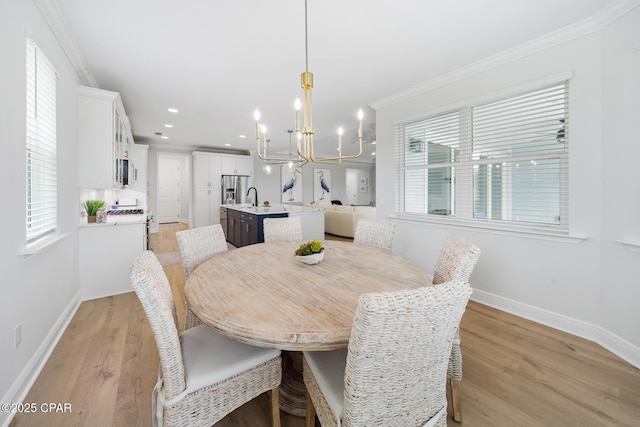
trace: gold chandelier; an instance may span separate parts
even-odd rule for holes
[[[261,116],[259,111],[255,109],[254,116],[256,123],[256,137],[258,145],[257,155],[268,164],[274,164],[295,163],[301,166],[309,162],[333,164],[340,164],[342,160],[356,158],[362,154],[362,130],[363,112],[361,108],[357,113],[358,123],[358,132],[359,150],[357,154],[349,155],[342,155],[342,143],[343,127],[338,128],[338,156],[316,157],[314,153],[312,104],[313,75],[308,68],[308,41],[307,18],[307,0],[305,0],[305,55],[306,69],[301,75],[301,86],[303,90],[303,103],[297,98],[294,103],[295,115],[295,130],[297,137],[297,159],[272,157],[268,155],[268,145],[269,141],[266,136],[267,129],[260,121]],[[302,108],[302,125],[300,121],[300,112]]]

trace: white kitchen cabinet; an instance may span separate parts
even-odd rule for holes
[[[129,162],[130,152],[133,141],[130,125],[118,93],[89,87],[79,86],[78,91],[78,127],[79,149],[79,182],[80,188],[88,188],[103,189],[123,187],[125,168],[131,178],[135,178],[133,174],[133,162]]]
[[[108,224],[88,224],[80,227],[78,231],[79,246],[78,257],[80,283],[83,301],[132,291],[129,276],[131,266],[136,257],[146,249],[146,223],[142,223]]]
[[[192,152],[193,163],[192,208],[191,228],[201,227],[203,226],[220,223],[219,210],[221,203],[221,177],[222,173],[221,164],[221,154],[201,152]]]
[[[194,223],[193,227],[200,227],[220,223],[219,209],[221,204],[221,189],[195,189],[195,195],[193,207],[194,215]]]
[[[251,156],[231,155],[222,154],[221,159],[222,175],[240,175],[253,176],[253,159]]]
[[[134,144],[132,146],[132,161],[135,167],[133,174],[134,174],[135,182],[130,188],[133,190],[144,193],[147,198],[148,196],[148,183],[147,179],[148,157],[148,145]],[[145,201],[145,207],[146,205],[146,199]]]

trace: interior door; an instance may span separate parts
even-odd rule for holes
[[[355,169],[346,169],[346,205],[353,205],[357,204],[358,180],[358,171]]]
[[[164,158],[160,158],[159,163],[158,178],[159,182],[158,205],[158,223],[165,223],[178,222],[180,219],[181,205],[181,163],[179,159]]]

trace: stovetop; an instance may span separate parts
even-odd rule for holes
[[[117,209],[107,210],[106,213],[108,215],[137,215],[144,214],[145,210],[141,208],[121,208]]]

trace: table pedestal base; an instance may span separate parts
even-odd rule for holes
[[[304,417],[306,414],[306,390],[303,379],[302,352],[294,351],[282,351],[281,355],[282,361],[282,379],[280,389],[280,409],[287,413],[295,416]]]

